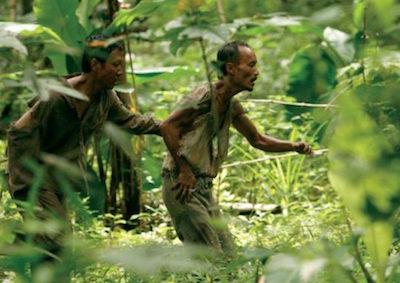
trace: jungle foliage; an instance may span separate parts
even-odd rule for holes
[[[304,140],[312,144],[316,153],[312,158],[291,154],[267,155],[250,147],[240,135],[232,131],[229,156],[214,184],[215,193],[221,205],[228,203],[278,204],[282,209],[278,214],[257,210],[243,216],[225,208],[226,219],[239,245],[239,254],[226,260],[200,247],[182,247],[172,227],[160,193],[161,181],[160,170],[165,148],[160,139],[146,137],[144,144],[127,135],[112,124],[107,124],[99,141],[99,151],[89,147],[87,161],[93,177],[93,191],[83,197],[72,190],[67,178],[80,172],[61,160],[49,158],[45,165],[31,164],[35,177],[31,190],[40,186],[46,166],[55,166],[59,172],[61,188],[68,196],[74,235],[66,244],[68,248],[61,261],[46,265],[33,275],[27,272],[28,263],[37,261],[43,253],[28,242],[23,246],[15,244],[18,233],[32,235],[43,230],[58,231],[56,223],[45,223],[32,219],[23,222],[7,192],[5,158],[1,156],[0,211],[0,279],[6,282],[57,282],[57,276],[66,271],[72,273],[73,282],[228,282],[355,282],[400,282],[400,51],[400,4],[394,0],[315,1],[307,0],[244,1],[236,0],[125,0],[112,19],[108,13],[110,0],[41,0],[20,2],[0,0],[0,5],[8,7],[1,12],[0,33],[0,151],[5,152],[6,127],[26,110],[26,102],[39,94],[45,100],[51,88],[72,96],[81,95],[61,85],[56,78],[80,70],[80,59],[85,38],[91,34],[101,31],[111,36],[111,40],[124,40],[128,53],[126,65],[127,83],[116,87],[121,92],[135,93],[140,111],[164,120],[180,98],[200,83],[208,83],[217,77],[214,58],[219,46],[232,39],[248,41],[257,54],[260,75],[253,92],[239,97],[259,131],[284,139]],[[109,139],[118,145],[135,163],[141,178],[143,205],[142,212],[127,219],[122,218],[121,211],[101,211],[109,193],[105,189],[110,183]],[[137,226],[130,230],[123,229],[128,222]]]

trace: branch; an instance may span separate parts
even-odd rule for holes
[[[373,283],[375,282],[367,269],[364,263],[360,252],[358,246],[358,241],[359,237],[357,237],[355,241],[354,246],[355,258],[359,265],[368,283]],[[354,235],[353,229],[348,217],[346,217],[346,222],[350,232],[351,232],[352,235]]]
[[[216,97],[214,92],[212,83],[211,72],[209,68],[206,52],[205,44],[203,38],[199,38],[198,40],[201,48],[202,56],[203,61],[205,66],[206,74],[209,87],[211,96],[211,111],[213,118],[214,121],[213,126],[215,132],[217,132],[219,123],[219,119],[217,111],[217,104]]]
[[[323,108],[337,108],[338,106],[330,104],[315,104],[311,103],[295,102],[289,102],[277,100],[269,99],[248,99],[244,101],[247,102],[262,103],[266,103],[277,104],[294,106],[303,107]]]

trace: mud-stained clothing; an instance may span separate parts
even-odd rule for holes
[[[21,117],[28,120],[27,125],[18,129],[13,123],[8,132],[8,148],[7,152],[8,158],[9,188],[11,194],[19,190],[29,189],[33,174],[20,162],[30,156],[38,161],[41,153],[53,154],[63,158],[77,165],[83,162],[85,147],[94,132],[101,129],[106,121],[112,122],[133,134],[154,134],[159,133],[159,123],[152,118],[132,113],[123,105],[114,91],[108,91],[95,96],[83,116],[79,119],[75,104],[76,99],[56,92],[51,93],[47,101],[38,101]],[[58,187],[52,180],[48,180],[47,186],[53,188]]]
[[[84,176],[83,168],[85,153],[85,147],[93,133],[101,129],[107,120],[112,122],[133,134],[159,134],[159,122],[149,117],[135,114],[127,110],[114,91],[104,91],[93,98],[82,117],[78,117],[75,98],[56,92],[51,92],[48,101],[38,100],[31,107],[19,120],[11,125],[8,134],[8,146],[7,150],[8,160],[8,184],[11,195],[16,199],[23,200],[27,198],[34,177],[31,170],[27,169],[25,161],[30,159],[42,164],[43,154],[50,154],[64,159],[80,167],[80,171]],[[35,204],[38,209],[35,217],[43,220],[53,216],[62,222],[68,222],[63,193],[60,189],[59,181],[52,170],[48,170],[47,174],[38,191],[38,196]],[[49,250],[59,246],[62,233],[38,242],[48,246]],[[82,180],[72,180],[74,185],[79,184]],[[65,80],[64,82],[67,86],[71,87]]]
[[[212,181],[217,175],[222,163],[227,155],[229,143],[229,130],[233,117],[242,113],[235,113],[233,109],[243,109],[239,107],[234,107],[237,100],[231,99],[224,115],[217,118],[219,125],[218,130],[214,125],[215,118],[211,112],[211,95],[208,87],[204,86],[195,89],[192,94],[184,98],[177,109],[194,108],[199,114],[188,128],[181,131],[180,148],[178,154],[186,159],[197,180],[191,200],[183,204],[176,200],[177,191],[171,189],[178,183],[178,169],[172,157],[169,153],[164,160],[163,167],[163,198],[169,212],[178,235],[182,241],[194,243],[205,244],[219,250],[230,251],[233,247],[232,237],[227,229],[218,229],[215,223],[219,221],[220,215],[219,209],[212,194]]]

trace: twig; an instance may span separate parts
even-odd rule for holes
[[[211,112],[213,117],[214,123],[213,122],[214,131],[217,132],[219,123],[219,119],[217,111],[217,102],[215,94],[213,90],[211,74],[211,72],[209,68],[208,63],[205,45],[203,38],[199,38],[198,40],[201,48],[203,62],[205,66],[206,74],[211,97]]]
[[[244,101],[246,102],[263,103],[277,104],[294,106],[303,107],[325,108],[337,108],[338,106],[330,104],[318,104],[299,102],[290,102],[277,100],[269,99],[248,99]]]
[[[128,51],[129,63],[131,71],[131,75],[132,85],[134,89],[132,93],[130,95],[129,93],[130,106],[131,110],[132,110],[137,113],[139,112],[137,100],[136,91],[136,84],[134,71],[133,62],[131,51],[130,42],[127,36],[126,39],[126,44]]]
[[[366,6],[364,7],[363,22],[362,39],[362,47],[364,50],[366,42],[366,37],[367,19]],[[364,54],[362,54],[361,62],[362,70],[363,83],[366,84],[366,76],[365,67]]]
[[[358,238],[357,238],[354,244],[354,246],[355,258],[359,265],[368,283],[373,283],[375,282],[367,269],[364,263],[360,252],[358,246]],[[347,216],[346,218],[346,222],[350,232],[351,232],[352,235],[354,235],[353,231],[352,226]]]
[[[266,161],[269,160],[284,158],[297,155],[299,154],[295,152],[291,152],[289,153],[281,154],[279,155],[269,156],[261,158],[250,160],[241,161],[235,162],[228,164],[222,166],[222,168],[225,168],[239,166],[249,164]],[[313,156],[318,156],[323,154],[329,151],[328,149],[322,149],[314,151]]]

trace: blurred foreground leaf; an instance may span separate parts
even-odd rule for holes
[[[99,258],[101,261],[119,265],[123,267],[143,275],[148,275],[157,273],[166,270],[173,272],[193,271],[204,270],[211,267],[204,259],[213,255],[213,253],[208,249],[204,247],[188,246],[153,246],[145,246],[129,248],[116,248],[103,251],[99,254]]]
[[[129,134],[110,122],[106,122],[104,126],[104,131],[107,136],[111,139],[111,141],[121,148],[126,155],[134,161],[136,160],[133,147],[131,140],[131,136]]]
[[[385,272],[388,257],[388,253],[393,237],[394,217],[400,206],[400,153],[400,139],[398,135],[400,128],[398,123],[400,116],[398,109],[400,102],[397,94],[400,88],[362,85],[340,98],[339,115],[335,124],[335,131],[331,138],[330,147],[330,155],[331,167],[329,176],[333,185],[340,195],[359,226],[364,229],[364,240],[378,275],[378,282],[384,282]]]

